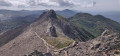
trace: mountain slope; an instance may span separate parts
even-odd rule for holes
[[[76,12],[68,9],[67,9],[60,11],[56,11],[56,13],[66,18],[68,18],[76,14]]]
[[[29,24],[25,24],[21,26],[19,26],[11,30],[8,30],[7,32],[0,34],[0,47],[4,45],[15,38],[16,37],[22,33],[27,26]]]
[[[99,37],[101,33],[106,29],[108,29],[112,31],[112,32],[115,31],[120,32],[120,24],[114,21],[104,17],[100,15],[93,16],[93,15],[86,13],[79,13],[75,15],[72,17],[68,19],[77,26],[79,27],[77,28],[81,28],[82,27],[86,30],[92,34],[97,37],[98,35]]]
[[[13,19],[1,20],[0,25],[0,33],[3,32],[4,32],[11,29],[15,28],[23,24],[31,23],[32,22],[39,17],[36,15],[29,15],[24,17],[18,16],[11,18]]]
[[[58,15],[53,11],[55,10],[51,10],[47,12],[44,12],[37,20],[30,24],[29,24],[22,28],[23,27],[19,27],[16,29],[14,29],[9,32],[6,32],[0,35],[0,38],[2,38],[1,42],[0,45],[1,43],[0,52],[0,56],[21,56],[31,52],[34,50],[38,50],[44,53],[46,53],[51,52],[51,53],[55,50],[68,46],[75,41],[86,41],[90,39],[94,38],[94,36],[88,33],[86,30],[82,29],[81,30],[83,31],[80,31],[70,23],[69,22],[69,21]],[[17,34],[17,36],[15,36],[16,34],[16,32],[20,34]],[[10,34],[11,32],[15,32],[11,34]],[[4,34],[9,34],[7,35]],[[21,30],[18,30],[19,29]],[[14,37],[11,37],[12,36]],[[7,42],[4,42],[5,41]]]

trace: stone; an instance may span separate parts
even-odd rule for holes
[[[53,26],[50,27],[50,32],[51,36],[56,37],[57,37],[56,30],[57,29]]]

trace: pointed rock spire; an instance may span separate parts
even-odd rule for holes
[[[48,16],[52,18],[57,18],[56,15],[55,11],[54,10],[50,10],[46,13],[47,15]]]
[[[56,14],[54,10],[50,10],[48,11],[43,13],[39,18],[44,20],[47,21],[45,20],[50,21],[52,21],[50,22],[57,20],[57,18]]]

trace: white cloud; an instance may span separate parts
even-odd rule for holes
[[[4,1],[4,6],[5,5],[9,4],[8,3],[15,7],[20,6],[28,7],[35,6],[68,6],[73,5],[71,1],[72,0],[6,0],[2,0],[2,2]],[[3,6],[3,3],[2,3],[0,3],[1,6]],[[1,1],[0,0],[0,2],[1,2]]]
[[[4,0],[0,0],[0,6],[11,6],[12,4]]]
[[[11,4],[13,5],[11,6],[18,7],[16,6],[21,6],[22,5],[26,7],[30,5],[28,3],[27,5],[27,0],[4,0],[7,2]]]
[[[50,0],[30,0],[26,3],[29,4],[31,6],[59,6],[59,3],[55,2],[53,2]]]
[[[74,0],[2,0],[2,4],[0,1],[0,6],[6,6],[17,7],[21,8],[22,7],[42,7],[40,6],[45,7],[72,7],[76,6],[87,7],[93,7],[94,6],[94,2],[91,0],[79,0],[78,2],[74,2]],[[3,4],[3,2],[4,2],[4,3]]]
[[[74,2],[74,4],[82,7],[94,7],[95,5],[95,1],[91,0],[76,0],[78,1]]]

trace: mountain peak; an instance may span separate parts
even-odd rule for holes
[[[52,8],[51,10],[47,11],[51,13],[55,13],[55,12]]]
[[[38,18],[42,19],[41,18],[45,20],[52,20],[52,21],[56,19],[57,19],[56,14],[54,10],[49,10],[45,12],[43,12],[43,14]]]
[[[47,10],[47,15],[51,17],[55,17],[56,15],[55,11],[53,10],[49,10],[48,12]]]
[[[63,10],[66,11],[71,11],[73,10],[67,9]]]

